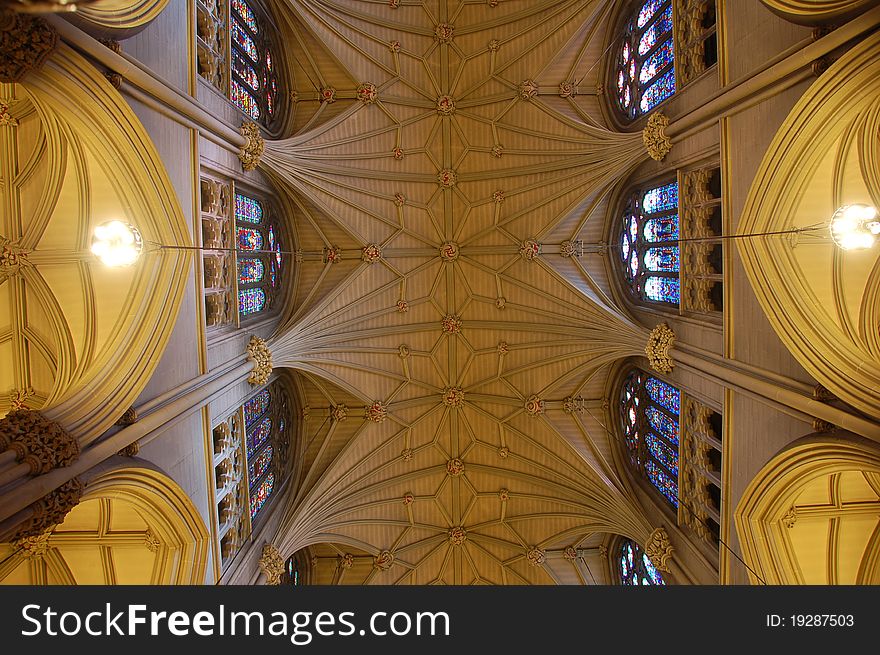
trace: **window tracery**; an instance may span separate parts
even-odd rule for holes
[[[618,580],[620,584],[628,586],[657,585],[667,585],[662,576],[640,546],[631,540],[625,539],[620,542],[617,553],[616,562]]]

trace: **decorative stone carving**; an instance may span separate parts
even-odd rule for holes
[[[132,425],[138,421],[138,415],[136,409],[133,407],[129,407],[116,422],[115,425],[120,426],[125,426]]]
[[[488,44],[488,48],[490,52],[497,52],[500,48],[500,44],[499,40],[495,39],[491,39]]]
[[[545,551],[535,546],[528,551],[526,555],[528,562],[533,566],[538,566],[542,564],[546,561],[546,555]]]
[[[118,73],[110,71],[105,73],[105,77],[114,89],[120,89],[123,81],[123,77]]]
[[[574,98],[577,94],[577,88],[574,82],[568,81],[560,83],[558,90],[559,95],[563,98]]]
[[[464,527],[459,526],[449,529],[448,532],[449,542],[454,546],[462,546],[467,539],[467,533]]]
[[[526,79],[519,84],[518,91],[519,97],[524,100],[530,100],[538,95],[538,85],[532,79]]]
[[[663,572],[669,572],[668,563],[673,553],[673,548],[671,544],[667,533],[665,529],[661,527],[654,530],[649,537],[644,549],[645,553],[657,569]]]
[[[343,553],[339,558],[339,566],[344,569],[351,569],[353,565],[354,559],[353,555],[350,553]]]
[[[161,545],[161,541],[158,538],[152,531],[153,530],[148,529],[144,535],[144,544],[148,550],[154,553],[158,552]]]
[[[27,405],[28,401],[36,396],[34,389],[31,387],[24,389],[14,389],[10,394],[9,402],[12,410],[27,409]]]
[[[388,5],[393,9],[397,9],[399,6],[400,0],[389,0]]]
[[[51,529],[40,534],[33,536],[28,536],[17,539],[13,545],[20,555],[26,559],[36,559],[40,558],[46,554],[50,548],[49,541],[51,534]]]
[[[376,244],[369,244],[362,248],[362,260],[367,263],[371,264],[377,262],[381,258],[382,254],[381,247]]]
[[[675,38],[676,66],[675,73],[682,88],[706,70],[705,53],[705,44],[704,40],[706,29],[703,25],[703,19],[708,7],[706,0],[676,0],[675,5],[676,18],[675,23],[676,29]]]
[[[510,455],[510,451],[509,447],[505,446],[503,446],[498,449],[498,456],[502,459],[507,459]]]
[[[608,557],[608,549],[607,545],[603,544],[600,544],[598,548],[600,558],[603,559],[607,559]]]
[[[837,430],[837,426],[827,421],[818,418],[814,418],[812,422],[812,427],[815,432],[822,433],[826,433],[833,432]]]
[[[452,42],[454,38],[454,26],[448,23],[439,23],[435,28],[435,36],[441,44],[447,44]]]
[[[577,559],[577,549],[573,546],[569,546],[564,549],[563,554],[563,558],[568,561],[573,561]]]
[[[273,365],[271,352],[264,339],[252,335],[247,346],[247,360],[253,362],[253,369],[248,378],[249,383],[256,386],[265,384],[268,380],[273,370]]]
[[[505,488],[501,488],[499,491],[499,499],[502,501],[506,501],[510,499],[510,494],[509,490]]]
[[[6,8],[0,8],[0,61],[0,82],[9,83],[18,82],[31,70],[40,68],[58,44],[58,33],[43,19],[34,15],[13,12]]]
[[[34,514],[23,523],[19,527],[12,537],[14,540],[32,536],[37,536],[45,532],[53,526],[62,523],[65,517],[79,502],[85,485],[77,478],[73,478],[29,506]]]
[[[787,528],[789,529],[793,528],[796,523],[798,516],[797,508],[794,506],[792,506],[781,519],[781,523]]]
[[[401,50],[401,45],[400,41],[396,40],[394,40],[389,43],[389,48],[392,53],[399,53]]]
[[[497,204],[501,204],[505,198],[505,193],[501,190],[497,190],[493,193],[492,200]]]
[[[500,2],[500,0],[487,0],[487,5],[488,3],[489,7],[494,8],[498,6]]]
[[[519,254],[522,259],[529,262],[533,261],[541,252],[541,244],[534,239],[528,239],[521,242]]]
[[[392,149],[392,155],[394,159],[399,161],[404,159],[405,154],[402,148],[398,146]]]
[[[838,399],[831,391],[830,391],[821,384],[817,384],[814,388],[812,395],[813,398],[822,402],[830,402]]]
[[[56,468],[71,465],[80,455],[80,443],[59,424],[46,418],[36,410],[26,409],[13,409],[0,422],[0,451],[13,450],[18,462],[28,465],[30,475],[44,474]]]
[[[462,321],[460,317],[456,315],[446,315],[441,322],[441,328],[444,333],[453,334],[457,334],[461,332],[462,326]]]
[[[410,356],[410,349],[406,344],[401,344],[398,350],[398,354],[400,358],[404,359]]]
[[[440,258],[447,262],[453,262],[457,260],[460,254],[460,248],[456,242],[446,242],[439,248]]]
[[[401,207],[405,204],[406,200],[404,194],[400,193],[395,193],[394,198],[394,202],[397,207]]]
[[[493,157],[497,158],[501,158],[503,154],[504,150],[503,145],[499,144],[495,144],[491,149],[491,153]]]
[[[674,363],[670,353],[675,341],[675,334],[666,323],[661,323],[651,330],[648,337],[645,353],[652,369],[660,373],[671,373],[674,366]]]
[[[365,105],[373,104],[378,99],[378,91],[376,86],[372,83],[368,82],[364,82],[359,85],[356,90],[356,96],[359,101]]]
[[[545,405],[544,400],[535,395],[531,395],[525,402],[524,407],[529,416],[536,417],[543,414],[545,410]]]
[[[263,546],[258,563],[260,570],[266,577],[266,585],[276,586],[281,584],[281,580],[285,570],[283,558],[277,549],[271,544],[268,543]]]
[[[308,420],[310,418],[311,408],[309,405],[305,405],[301,410],[300,414],[302,419],[304,420]]]
[[[444,169],[438,172],[438,182],[442,188],[451,188],[455,186],[457,182],[457,173],[451,169]]]
[[[333,104],[336,100],[336,89],[332,87],[325,87],[320,90],[320,102],[328,104]]]
[[[501,310],[505,309],[506,305],[506,298],[502,297],[497,297],[495,300],[495,305],[497,309]]]
[[[375,569],[382,571],[387,571],[392,567],[394,560],[394,556],[390,551],[384,550],[375,556],[373,565]]]
[[[30,251],[19,246],[17,242],[13,242],[1,236],[0,237],[0,281],[19,274],[22,268],[31,264],[28,258]]]
[[[414,500],[414,495],[411,493],[406,493],[403,497],[403,504],[406,506],[413,504]]]
[[[117,452],[117,455],[124,457],[134,457],[138,455],[139,451],[139,442],[135,441]]]
[[[401,299],[397,301],[396,306],[398,313],[405,313],[409,311],[409,306],[406,300]]]
[[[0,126],[5,126],[14,127],[18,126],[18,121],[12,117],[9,104],[1,100],[0,101]]]
[[[322,253],[322,260],[324,263],[335,264],[340,262],[342,258],[342,253],[340,248],[333,244],[332,246],[323,248]]]
[[[499,341],[497,345],[497,351],[499,355],[503,357],[509,353],[509,344],[505,341]]]
[[[410,448],[406,448],[401,452],[401,456],[404,462],[408,462],[413,460],[414,455],[414,451]]]
[[[672,143],[665,133],[665,129],[669,124],[669,118],[659,112],[655,112],[649,116],[647,124],[643,131],[643,141],[649,155],[653,159],[657,161],[662,161],[672,148]]]
[[[437,100],[436,109],[438,114],[445,116],[452,115],[456,110],[454,99],[448,95],[440,95]]]
[[[265,144],[258,125],[253,122],[246,122],[240,126],[240,133],[246,138],[246,142],[242,147],[238,155],[244,171],[251,171],[256,169],[259,164],[260,158],[264,152]]]
[[[365,419],[372,422],[381,423],[387,419],[387,406],[382,401],[376,400],[365,408]]]
[[[447,472],[450,477],[458,477],[464,474],[465,470],[465,464],[461,459],[457,458],[449,459],[446,465]]]
[[[442,393],[442,400],[444,404],[449,407],[458,407],[462,406],[464,402],[465,394],[461,387],[447,387]]]
[[[331,405],[330,410],[330,417],[335,421],[342,421],[346,420],[348,414],[348,410],[346,404],[341,404],[337,405]]]

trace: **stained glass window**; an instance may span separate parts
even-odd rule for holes
[[[618,572],[621,585],[629,586],[662,585],[666,584],[658,570],[639,546],[631,540],[623,540],[617,555]]]
[[[230,30],[232,47],[232,78],[230,87],[231,99],[242,111],[254,120],[262,120],[265,124],[276,114],[278,95],[278,83],[268,35],[261,29],[258,14],[245,0],[232,0],[232,6]]]
[[[645,0],[625,23],[612,78],[616,86],[615,92],[617,107],[627,119],[632,120],[648,112],[676,91],[674,67],[674,49],[672,33],[672,9],[671,0]]]
[[[235,209],[237,244],[239,252],[237,263],[239,294],[239,316],[243,317],[257,314],[270,308],[281,280],[282,246],[277,224],[272,214],[260,200],[238,191],[235,195]]]
[[[263,218],[263,211],[262,206],[258,200],[249,197],[238,192],[235,197],[235,212],[236,220],[257,224],[261,223]]]
[[[244,258],[238,260],[239,282],[241,285],[252,284],[260,282],[263,278],[264,274],[264,266],[262,260],[258,259],[250,259]]]
[[[248,428],[247,443],[247,450],[248,460],[252,457],[269,438],[271,434],[272,422],[271,417],[266,417],[252,428]]]
[[[274,473],[270,472],[263,481],[259,483],[256,487],[251,490],[250,501],[250,510],[251,520],[253,521],[266,502],[273,491],[275,478]]]
[[[239,291],[239,315],[243,317],[249,315],[257,313],[263,310],[266,304],[266,299],[265,292],[260,288],[244,289]]]
[[[621,267],[631,293],[640,300],[678,305],[680,301],[680,283],[679,279],[680,263],[678,199],[678,186],[676,181],[632,192],[621,216],[621,231],[619,239]]]
[[[261,478],[271,465],[273,453],[273,449],[271,445],[269,445],[253,458],[249,465],[249,471],[250,479],[255,480]]]
[[[621,388],[620,417],[625,446],[631,465],[643,475],[673,507],[677,507],[679,459],[678,449],[679,435],[680,392],[675,387],[636,368],[628,374]]]
[[[238,239],[239,249],[244,250],[259,250],[263,248],[263,237],[260,230],[254,228],[238,227]]]
[[[268,389],[264,389],[245,403],[244,407],[245,419],[245,424],[249,427],[268,410],[270,403],[270,393]]]

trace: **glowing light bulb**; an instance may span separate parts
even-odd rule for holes
[[[99,258],[103,264],[109,267],[122,267],[134,265],[143,250],[143,242],[140,232],[134,226],[118,220],[114,220],[97,225],[94,230],[91,246],[91,252]]]
[[[868,249],[872,247],[880,234],[880,221],[876,221],[878,211],[874,207],[862,204],[843,205],[835,211],[830,223],[830,231],[832,239],[840,248],[847,250]]]

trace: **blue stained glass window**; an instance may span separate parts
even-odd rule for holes
[[[678,442],[678,422],[652,405],[645,410],[646,418],[650,426],[657,434],[661,435],[677,446]]]
[[[233,70],[244,82],[252,91],[259,91],[260,87],[259,79],[257,73],[251,64],[236,50],[233,53]]]
[[[667,184],[650,189],[645,192],[642,202],[642,208],[645,213],[652,214],[672,210],[678,208],[678,186],[676,182],[672,182]]]
[[[645,26],[651,19],[657,11],[667,0],[647,0],[640,10],[637,21],[637,26],[640,28]]]
[[[239,283],[242,285],[254,284],[260,282],[264,276],[264,263],[259,259],[244,258],[238,260]]]
[[[276,251],[275,258],[277,264],[280,268],[282,261],[282,256],[280,252],[281,248],[280,244],[276,236],[273,226],[270,225],[268,235],[270,244],[269,249]]]
[[[672,215],[658,217],[645,221],[643,232],[644,239],[648,242],[656,242],[670,240],[678,240],[679,228],[679,221],[677,213]]]
[[[262,477],[264,473],[268,470],[272,462],[273,452],[273,448],[270,444],[254,458],[249,462],[249,479],[255,481]]]
[[[263,210],[260,202],[243,194],[237,193],[235,197],[235,214],[236,220],[257,224],[261,223],[263,218]]]
[[[672,7],[670,4],[658,17],[643,34],[639,42],[638,51],[639,55],[644,56],[651,50],[656,43],[660,42],[664,35],[672,30]]]
[[[239,19],[255,34],[259,33],[257,22],[255,15],[249,6],[242,0],[232,0],[232,8],[238,15],[233,18]]]
[[[679,415],[680,411],[680,392],[674,387],[653,377],[648,377],[645,383],[645,387],[650,398],[654,402],[663,407],[673,414]]]
[[[271,401],[269,389],[264,389],[246,402],[244,406],[245,422],[246,426],[249,427],[268,410]]]
[[[248,34],[241,24],[233,20],[232,27],[232,36],[233,42],[237,44],[241,49],[255,64],[260,61],[256,45],[254,41]]]
[[[639,83],[644,84],[651,80],[662,70],[673,62],[673,41],[670,39],[663,43],[660,47],[645,60],[641,67],[639,75]]]
[[[678,508],[677,491],[677,481],[669,476],[655,461],[650,459],[645,462],[645,472],[648,479],[674,507]]]
[[[674,71],[669,70],[658,78],[643,92],[640,107],[643,113],[649,111],[658,104],[667,98],[674,94],[676,87]]]
[[[252,288],[239,291],[239,313],[242,317],[262,311],[265,306],[266,300],[265,293],[262,288]]]
[[[679,248],[676,246],[667,246],[665,247],[655,247],[647,249],[644,256],[644,262],[647,270],[655,272],[678,272],[679,268]]]
[[[628,539],[622,541],[617,559],[619,567],[618,573],[620,577],[620,584],[628,586],[659,585],[665,585],[665,581],[642,549],[634,542]]]
[[[249,428],[247,434],[247,455],[249,461],[260,448],[269,438],[271,434],[272,421],[271,417],[266,417],[257,424],[255,428],[251,429]]]
[[[261,250],[263,247],[263,238],[262,234],[259,230],[252,228],[238,227],[238,242],[240,250],[247,250],[251,251],[256,250]]]
[[[669,444],[655,435],[648,433],[645,438],[648,449],[652,457],[665,466],[673,476],[678,476],[678,455]]]
[[[251,491],[250,502],[250,511],[252,522],[263,507],[274,489],[274,473],[270,472],[266,478],[261,482],[257,488]]]
[[[666,277],[650,276],[645,279],[644,288],[645,297],[650,300],[658,302],[665,302],[677,305],[680,301],[680,288],[679,279],[674,277]]]
[[[254,120],[259,120],[261,113],[257,100],[247,89],[234,78],[231,83],[232,99],[235,105]]]
[[[623,260],[627,260],[629,256],[630,250],[630,245],[629,240],[625,234],[621,238],[621,256]]]

